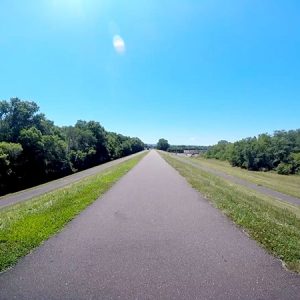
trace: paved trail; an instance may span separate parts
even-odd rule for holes
[[[292,204],[300,205],[300,198],[295,197],[276,191],[269,188],[252,183],[248,181],[228,174],[219,170],[202,165],[201,166],[201,162],[197,163],[190,160],[186,158],[179,157],[175,155],[171,156],[183,162],[193,166],[204,171],[214,174],[234,183],[241,185],[254,190],[261,193],[269,196],[274,197],[282,201],[291,203]]]
[[[66,186],[83,179],[89,176],[97,174],[107,169],[108,168],[118,164],[127,160],[141,153],[137,153],[132,155],[111,161],[95,167],[82,171],[76,173],[53,181],[31,188],[15,193],[0,197],[0,208],[12,205],[16,203],[28,200],[46,193]]]
[[[156,152],[152,151],[131,171],[118,182],[111,190],[89,207],[62,231],[20,262],[15,268],[0,275],[0,299],[97,299],[300,299],[300,276],[286,272],[279,261],[270,256],[190,187],[183,178],[160,157]]]

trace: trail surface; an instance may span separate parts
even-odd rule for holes
[[[269,255],[189,186],[185,180],[156,153],[152,151],[108,192],[100,199],[95,202],[75,219],[59,234],[46,242],[12,269],[0,275],[0,299],[166,299],[300,299],[300,277],[284,270],[278,260]]]
[[[193,166],[204,171],[214,174],[234,183],[241,185],[254,190],[261,193],[269,196],[274,197],[282,201],[291,203],[292,204],[300,205],[300,198],[295,197],[276,191],[266,187],[255,184],[243,179],[234,176],[218,170],[205,166],[201,165],[201,163],[196,163],[186,158],[179,157],[175,155],[171,156],[183,162]]]
[[[24,201],[29,200],[34,197],[36,197],[51,191],[61,188],[92,175],[94,175],[105,170],[110,167],[116,165],[129,159],[141,153],[141,152],[135,154],[111,161],[92,168],[87,169],[76,173],[53,181],[34,187],[21,191],[11,194],[0,197],[0,208],[15,204],[16,203]]]

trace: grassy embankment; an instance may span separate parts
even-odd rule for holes
[[[0,210],[0,272],[16,263],[18,259],[27,254],[34,248],[40,245],[42,242],[61,230],[64,226],[84,209],[98,198],[131,169],[146,155],[144,153],[129,160],[112,167],[96,175],[92,176],[63,188],[15,205]]]
[[[161,153],[164,159],[178,171],[181,175],[185,177],[190,184],[237,224],[245,229],[251,237],[258,241],[269,252],[281,259],[288,269],[295,271],[300,273],[300,208],[291,204],[283,202],[271,197],[263,195],[252,190],[229,182],[217,176],[187,164],[173,156]]]
[[[230,175],[235,176],[253,183],[270,188],[277,191],[281,192],[285,194],[300,198],[300,175],[280,175],[273,172],[250,171],[236,167],[232,167],[228,162],[214,159],[205,159],[200,157],[198,158],[183,158],[190,160],[195,163],[224,172]]]

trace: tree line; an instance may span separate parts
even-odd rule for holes
[[[186,145],[170,145],[167,139],[162,138],[157,142],[156,147],[157,149],[174,153],[183,153],[185,149],[186,150],[196,150],[203,153],[204,152],[206,152],[212,146],[204,146]]]
[[[68,126],[58,127],[51,121],[46,118],[44,114],[39,112],[39,107],[35,102],[29,101],[23,101],[17,98],[11,98],[10,101],[0,101],[0,195],[15,191],[32,186],[67,175],[115,159],[138,152],[144,149],[144,143],[138,138],[127,137],[113,132],[107,132],[97,121],[84,121],[80,120],[73,126]]]
[[[206,152],[205,157],[229,161],[231,165],[251,170],[258,171],[256,170],[264,171],[275,170],[277,173],[286,175],[291,174],[300,174],[300,129],[285,131],[286,130],[275,131],[273,135],[265,134],[261,134],[257,137],[251,137],[243,139],[233,143],[228,142],[224,140],[218,142],[218,144],[213,146]]]

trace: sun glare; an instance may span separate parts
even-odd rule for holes
[[[53,8],[55,9],[57,13],[62,14],[66,16],[74,16],[78,17],[79,16],[83,16],[85,12],[85,8],[84,4],[82,0],[53,0],[52,3]]]

